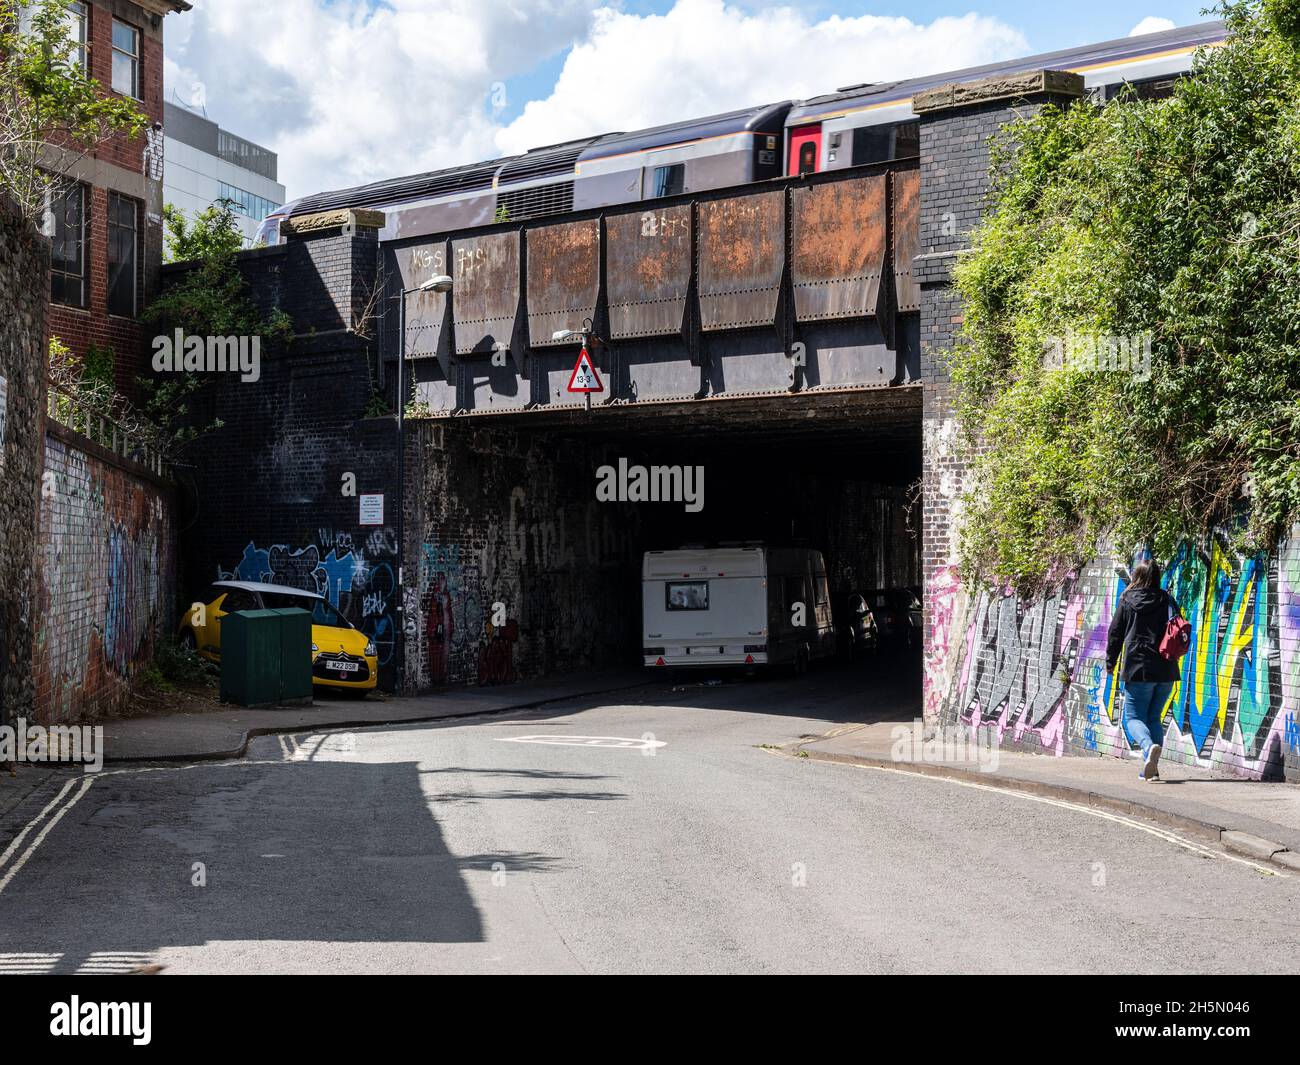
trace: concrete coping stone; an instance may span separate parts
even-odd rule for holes
[[[287,233],[302,235],[333,229],[342,229],[352,231],[360,228],[377,230],[383,228],[386,223],[385,212],[367,209],[354,209],[342,208],[333,210],[316,212],[290,218],[281,223],[282,229]]]
[[[1080,97],[1084,94],[1084,80],[1082,76],[1069,71],[1040,69],[1019,73],[992,75],[972,82],[952,83],[918,93],[912,99],[912,109],[917,114],[932,114],[941,111],[974,106],[993,101],[1020,98],[1046,94]]]

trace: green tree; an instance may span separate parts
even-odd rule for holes
[[[196,214],[192,222],[173,204],[164,205],[165,247],[168,262],[178,262],[232,257],[242,249],[242,233],[235,221],[232,200],[222,199],[215,204]]]
[[[167,332],[179,328],[188,336],[227,336],[260,337],[263,352],[275,345],[287,344],[294,334],[290,318],[278,308],[265,316],[254,301],[238,265],[237,254],[242,246],[242,237],[229,200],[223,200],[189,220],[172,205],[165,205],[166,244],[170,255],[189,267],[146,308],[141,319]],[[222,427],[219,418],[204,425],[196,421],[195,398],[204,386],[204,377],[188,374],[172,374],[140,380],[146,396],[144,412],[160,430],[173,452],[178,452],[209,431]]]
[[[1011,124],[997,148],[991,209],[955,271],[965,317],[951,363],[971,472],[960,525],[963,573],[1032,590],[1109,543],[1124,553],[1142,544],[1166,557],[1181,540],[1228,527],[1243,551],[1271,547],[1300,513],[1300,63],[1293,37],[1278,28],[1294,23],[1295,0],[1248,0],[1224,8],[1232,33],[1226,45],[1204,51],[1169,99],[1140,100],[1131,94],[1103,107],[1081,103]],[[1044,358],[1052,347],[1079,350],[1079,340],[1103,348],[1114,342],[1150,348],[1149,372],[1097,372],[1097,366]]]
[[[97,81],[89,76],[77,58],[77,47],[69,34],[68,0],[0,0],[0,190],[8,194],[27,218],[38,224],[44,215],[49,187],[69,175],[86,152],[116,133],[138,138],[149,121],[133,101],[105,92]]]

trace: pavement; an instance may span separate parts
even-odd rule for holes
[[[1262,782],[1212,773],[1205,769],[1162,761],[1159,781],[1138,780],[1140,760],[1101,756],[1054,756],[999,750],[982,761],[972,748],[929,749],[910,740],[898,744],[898,722],[876,722],[871,724],[840,726],[821,738],[794,744],[791,749],[808,757],[966,780],[1146,818],[1251,857],[1266,860],[1300,872],[1300,786],[1281,782]]]
[[[362,700],[320,695],[312,705],[249,709],[243,708],[107,720],[102,725],[105,763],[194,761],[240,757],[245,753],[249,740],[257,736],[320,729],[359,728],[488,714],[533,707],[563,699],[595,695],[644,685],[648,678],[640,671],[608,670],[564,675],[533,682],[489,687],[454,687],[410,697],[394,697],[375,692]]]
[[[253,738],[243,760],[119,767],[32,797],[28,836],[0,865],[0,972],[23,973],[592,973],[1020,972],[1295,973],[1300,955],[1300,878],[1114,813],[916,774],[798,757],[798,746],[871,708],[858,676],[847,673],[755,683],[671,684],[476,718]]]

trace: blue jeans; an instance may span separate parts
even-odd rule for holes
[[[1145,682],[1125,681],[1122,720],[1126,734],[1131,742],[1139,746],[1144,756],[1153,744],[1163,744],[1164,732],[1161,715],[1174,687],[1174,682]]]

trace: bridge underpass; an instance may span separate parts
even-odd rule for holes
[[[919,179],[915,164],[895,163],[580,213],[382,244],[387,293],[403,310],[385,319],[386,387],[394,388],[398,349],[403,355],[403,387],[422,416],[408,423],[405,556],[406,684],[418,688],[449,682],[495,683],[552,672],[640,661],[640,562],[644,551],[735,540],[815,547],[825,552],[833,594],[921,585],[919,536],[907,528],[908,493],[921,474],[920,293],[910,270],[918,240]],[[702,468],[701,503],[597,500],[597,470],[621,465]],[[603,390],[590,398],[566,390],[581,345],[602,378]],[[421,288],[442,274],[450,278],[449,292]]]
[[[645,551],[739,540],[817,548],[825,555],[832,594],[920,585],[919,509],[911,510],[921,462],[921,395],[917,387],[840,394],[450,419],[412,421],[408,452],[408,527],[407,682],[418,689],[441,683],[493,683],[575,669],[636,665],[640,660],[641,559]],[[595,496],[601,468],[620,464],[698,468],[698,509],[684,501],[599,501]]]

